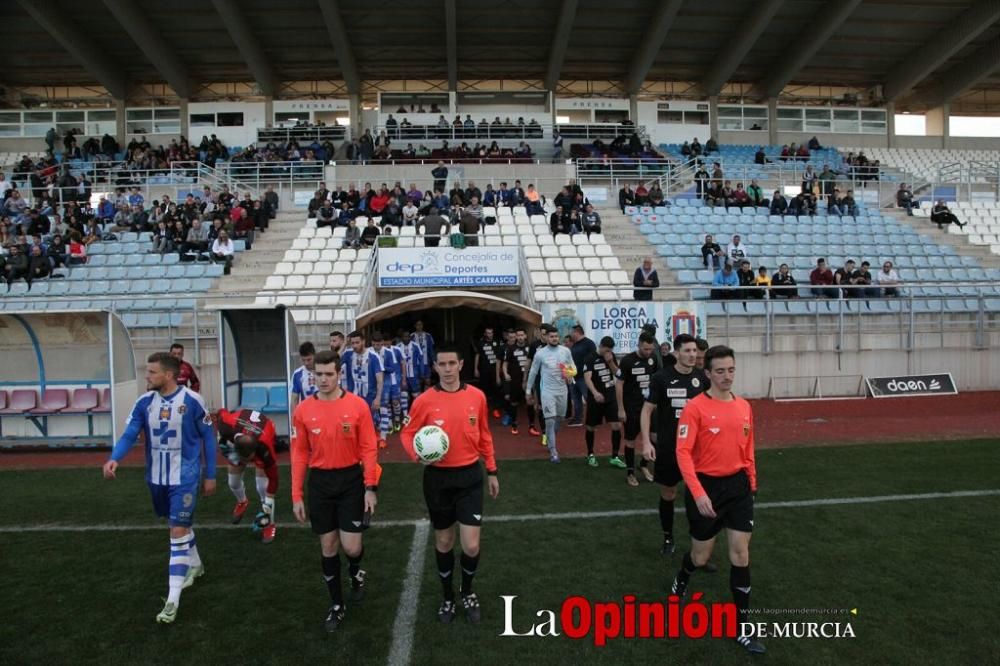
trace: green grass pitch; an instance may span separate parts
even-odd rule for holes
[[[99,469],[0,472],[7,510],[0,514],[0,540],[5,584],[0,639],[0,664],[151,663],[193,658],[209,663],[292,663],[310,659],[358,664],[385,664],[394,640],[393,623],[398,613],[415,617],[411,664],[577,664],[745,663],[748,658],[727,640],[615,640],[601,649],[586,640],[499,637],[504,625],[501,595],[515,595],[514,629],[524,632],[540,609],[555,609],[571,594],[606,602],[630,593],[642,600],[665,600],[666,588],[687,544],[685,518],[677,516],[678,552],[672,562],[660,556],[655,486],[626,487],[623,472],[602,462],[600,469],[589,469],[582,460],[568,460],[558,467],[538,460],[501,463],[501,499],[487,500],[480,569],[475,585],[483,606],[483,624],[440,626],[434,618],[441,595],[429,539],[416,608],[399,608],[415,527],[409,524],[382,526],[367,533],[364,566],[371,582],[364,603],[350,607],[343,628],[330,637],[321,630],[328,599],[319,571],[318,543],[308,529],[292,528],[286,467],[278,503],[279,537],[270,547],[259,544],[249,530],[212,528],[226,522],[233,502],[221,469],[218,495],[200,500],[196,526],[207,575],[183,594],[178,623],[160,627],[153,622],[166,591],[166,530],[18,531],[21,526],[155,525],[140,468],[122,469],[116,482],[103,482]],[[986,496],[759,509],[751,551],[755,608],[857,608],[853,639],[770,639],[764,660],[781,664],[991,662],[1000,648],[996,625],[999,494]],[[775,450],[759,452],[760,502],[1000,489],[1000,441],[982,441]],[[418,465],[386,465],[375,523],[424,518]],[[729,600],[725,544],[720,540],[714,558],[721,572],[695,575],[691,589],[703,591],[707,602]],[[648,513],[623,517],[493,521],[489,516],[641,509]],[[844,618],[775,616],[767,621],[848,621]]]

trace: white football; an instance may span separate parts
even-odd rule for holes
[[[449,447],[449,439],[447,434],[441,427],[431,425],[423,427],[419,430],[414,438],[414,449],[419,459],[424,462],[429,463],[433,463],[441,460],[447,452]]]

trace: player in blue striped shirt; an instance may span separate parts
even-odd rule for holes
[[[344,388],[365,400],[371,409],[376,430],[380,429],[380,411],[384,389],[384,371],[380,356],[372,349],[367,347],[364,335],[358,331],[352,331],[348,337],[351,347],[342,354],[342,380]],[[380,440],[380,447],[385,448],[384,440]]]
[[[217,442],[211,418],[200,395],[185,387],[176,385],[180,368],[178,360],[166,353],[154,353],[147,360],[146,378],[149,390],[136,401],[124,430],[102,470],[106,479],[114,479],[120,462],[135,444],[140,433],[144,435],[146,454],[146,480],[151,493],[154,512],[158,517],[167,518],[170,533],[169,588],[166,604],[156,618],[158,623],[172,623],[176,618],[182,589],[188,587],[205,572],[197,550],[193,522],[199,486],[202,482],[202,463],[204,458],[203,490],[205,497],[214,494],[216,487],[216,454]]]
[[[305,342],[300,345],[299,354],[302,365],[293,372],[291,382],[291,392],[294,406],[317,392],[317,388],[313,371],[314,365],[315,348],[312,342]]]

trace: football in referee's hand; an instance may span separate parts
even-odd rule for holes
[[[425,463],[433,463],[441,460],[447,452],[449,447],[449,439],[447,434],[442,428],[433,425],[420,428],[413,440],[415,453],[420,460]]]

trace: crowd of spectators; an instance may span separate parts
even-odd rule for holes
[[[399,121],[390,113],[385,122],[387,135],[393,139],[423,138],[427,137],[460,139],[495,138],[542,138],[543,132],[541,125],[533,118],[526,122],[522,116],[513,121],[508,116],[502,122],[497,115],[492,122],[483,117],[478,123],[467,113],[464,119],[459,114],[450,122],[442,113],[434,125],[426,124],[414,125],[405,117]]]
[[[725,249],[708,233],[700,250],[703,265],[713,272],[711,295],[712,300],[778,298],[795,298],[800,296],[798,284],[788,265],[783,262],[772,275],[767,266],[760,265],[755,271],[752,266],[750,249],[743,243],[740,235],[734,235]],[[891,261],[885,261],[880,270],[872,274],[869,261],[862,261],[859,267],[853,259],[846,259],[844,266],[834,271],[828,266],[825,258],[819,258],[809,277],[809,294],[816,297],[837,298],[872,298],[898,296],[902,282]]]
[[[23,279],[30,285],[35,280],[47,277],[65,277],[57,269],[87,263],[88,247],[96,243],[117,240],[121,232],[151,233],[153,253],[178,253],[182,261],[211,261],[223,264],[225,273],[229,274],[235,250],[234,240],[243,239],[247,249],[251,249],[255,233],[262,233],[278,209],[278,195],[270,187],[260,199],[254,201],[248,194],[241,200],[224,185],[218,192],[205,187],[200,194],[188,194],[182,202],[174,202],[166,195],[147,204],[139,188],[118,188],[113,197],[100,196],[95,206],[91,204],[89,196],[72,199],[57,206],[30,206],[20,192],[0,173],[3,198],[0,202],[0,272],[9,289],[12,282]]]
[[[402,143],[405,138],[398,140],[388,128],[381,131],[377,136],[373,136],[369,128],[361,136],[354,139],[347,146],[347,159],[356,164],[436,160],[464,161],[530,161],[535,157],[531,147],[526,141],[521,140],[516,148],[507,146],[501,147],[497,141],[470,144],[464,141],[455,145],[445,138],[439,148],[431,149],[424,144]]]
[[[355,183],[329,189],[323,181],[308,204],[308,215],[316,220],[317,227],[345,227],[344,248],[395,246],[402,227],[413,227],[427,248],[439,246],[443,239],[454,246],[477,246],[484,227],[498,223],[496,209],[523,206],[528,215],[544,215],[545,199],[530,182],[525,188],[519,179],[510,186],[505,182],[480,188],[474,181],[448,183],[448,169],[442,161],[431,171],[432,189],[421,190],[413,182],[407,188],[398,180],[391,186],[384,182],[376,188],[368,181],[359,189]],[[601,220],[574,179],[554,196],[555,213],[549,219],[552,234],[601,233]]]

